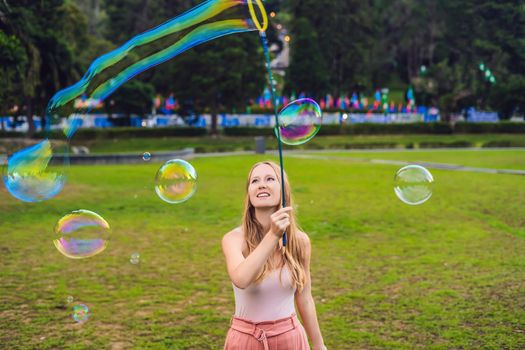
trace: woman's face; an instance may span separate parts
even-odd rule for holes
[[[266,164],[261,164],[253,169],[249,182],[248,192],[251,204],[256,208],[275,207],[279,205],[280,201],[280,184],[278,181],[277,175],[272,167]]]

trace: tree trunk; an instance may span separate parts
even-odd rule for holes
[[[27,133],[30,138],[34,133],[35,129],[33,118],[33,102],[31,97],[26,97],[26,120],[28,124],[28,131]]]
[[[217,125],[218,123],[218,115],[217,110],[214,106],[211,110],[211,134],[213,135],[217,135],[218,133]]]

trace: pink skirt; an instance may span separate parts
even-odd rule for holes
[[[310,350],[307,338],[306,332],[294,313],[289,317],[273,321],[267,321],[255,323],[251,321],[242,319],[234,316],[231,321],[231,325],[225,341],[224,350]]]

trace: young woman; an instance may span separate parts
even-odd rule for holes
[[[314,350],[326,350],[317,319],[315,305],[311,292],[310,265],[311,246],[308,236],[299,229],[292,209],[293,205],[289,183],[285,174],[285,197],[288,207],[281,208],[281,186],[280,169],[274,162],[265,161],[254,165],[249,173],[242,225],[228,233],[222,238],[222,248],[226,259],[227,269],[233,285],[235,300],[235,313],[225,341],[224,350],[250,350],[254,349],[305,350],[309,349],[307,334]],[[285,230],[288,244],[283,248],[282,237]],[[296,315],[294,301],[304,326],[300,323]]]

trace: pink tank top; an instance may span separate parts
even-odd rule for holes
[[[261,281],[257,284],[253,283],[245,289],[238,288],[233,284],[235,300],[235,316],[243,319],[250,320],[254,322],[271,321],[287,317],[295,313],[294,295],[295,289],[292,284],[291,274],[287,266],[272,271]],[[281,281],[278,279],[281,272]]]

